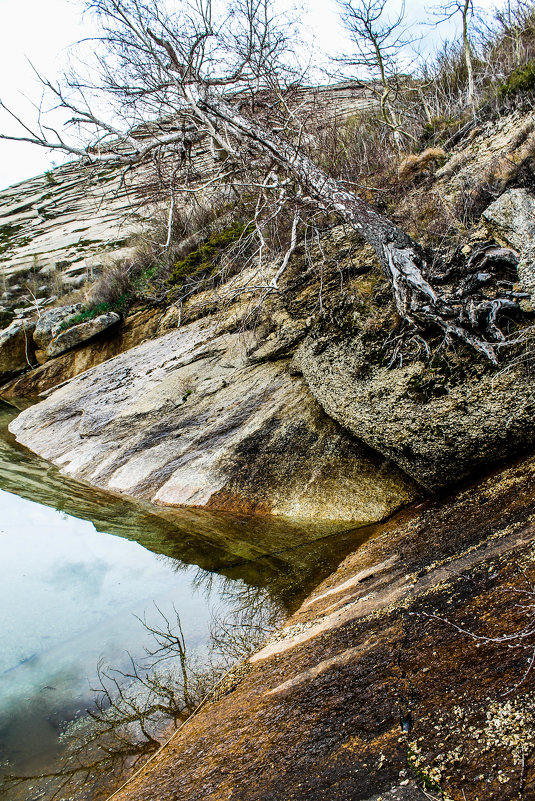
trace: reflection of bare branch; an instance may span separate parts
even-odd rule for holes
[[[65,790],[82,801],[98,788],[104,788],[108,792],[161,747],[163,737],[167,740],[170,727],[175,730],[203,705],[231,667],[254,649],[280,619],[280,608],[271,604],[267,591],[253,588],[239,582],[226,580],[222,596],[227,603],[225,615],[213,617],[208,652],[202,665],[188,650],[179,614],[173,606],[173,616],[169,617],[156,605],[159,618],[156,622],[149,621],[146,614],[138,618],[152,641],[145,649],[145,658],[138,662],[129,654],[128,666],[121,669],[98,664],[94,706],[88,712],[88,718],[77,721],[74,725],[77,737],[70,745],[64,762],[58,769],[35,776],[8,776],[2,781],[6,791],[28,783],[38,783],[44,793],[38,797],[50,801],[60,798]]]

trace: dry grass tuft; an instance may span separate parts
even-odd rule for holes
[[[419,154],[410,154],[402,160],[398,168],[398,179],[403,182],[411,181],[427,172],[430,166],[435,166],[446,157],[445,151],[439,147],[429,147]]]

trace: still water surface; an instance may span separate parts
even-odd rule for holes
[[[138,659],[147,643],[147,633],[137,618],[146,616],[149,623],[159,621],[158,608],[171,618],[178,609],[189,653],[202,657],[207,645],[212,618],[229,613],[236,599],[242,600],[244,588],[255,587],[283,612],[292,610],[304,595],[370,534],[371,528],[343,532],[299,522],[256,519],[197,511],[160,509],[104,493],[61,475],[55,468],[17,445],[6,428],[16,411],[0,402],[0,771],[33,774],[48,770],[63,748],[60,735],[68,722],[77,718],[92,703],[98,661],[117,667],[125,666],[129,654]]]

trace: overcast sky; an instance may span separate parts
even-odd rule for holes
[[[0,0],[0,99],[7,105],[13,108],[25,119],[29,118],[33,110],[28,98],[38,104],[40,96],[39,85],[28,63],[28,57],[42,73],[48,76],[57,75],[66,61],[68,46],[83,38],[92,35],[91,21],[86,17],[82,19],[82,0]],[[0,188],[4,187],[41,173],[60,161],[62,157],[27,144],[0,141]],[[327,52],[337,52],[343,39],[343,33],[339,26],[335,0],[303,0],[306,10],[303,17],[315,39],[317,47]],[[410,21],[424,19],[429,5],[421,0],[413,0],[407,3]],[[431,49],[437,38],[436,29],[429,28],[425,31],[427,38],[427,48]],[[5,131],[10,125],[4,114],[0,114],[0,131]],[[490,7],[496,4],[492,0],[482,0],[477,5]],[[401,0],[390,0],[394,14]]]

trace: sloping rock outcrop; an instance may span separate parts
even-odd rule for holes
[[[535,578],[535,463],[532,457],[454,495],[433,502],[389,522],[380,533],[346,559],[332,576],[320,585],[282,629],[214,693],[213,702],[186,723],[166,747],[114,797],[118,801],[174,801],[177,797],[197,801],[349,801],[419,801],[424,798],[501,801],[532,797],[535,786],[534,748],[535,674],[528,669],[533,652],[533,637],[514,636],[533,625],[533,582]]]
[[[458,482],[531,445],[535,440],[534,395],[529,348],[498,370],[472,353],[456,352],[437,337],[431,362],[421,339],[414,335],[412,356],[392,359],[392,341],[402,338],[389,287],[380,275],[372,251],[351,231],[341,225],[324,233],[321,242],[298,246],[280,282],[280,293],[269,294],[263,308],[246,308],[255,273],[240,274],[220,285],[209,287],[162,313],[171,325],[181,325],[180,331],[169,337],[169,353],[178,346],[178,355],[196,325],[206,327],[205,349],[214,348],[216,367],[203,355],[197,375],[189,374],[185,364],[180,365],[174,401],[183,416],[195,409],[187,438],[177,420],[161,425],[160,432],[145,436],[144,428],[157,432],[155,417],[171,416],[171,399],[157,399],[158,385],[138,378],[133,388],[142,411],[126,411],[125,400],[119,401],[123,379],[113,363],[48,399],[43,409],[24,413],[18,434],[23,442],[75,474],[103,486],[164,503],[212,504],[220,508],[244,508],[300,515],[300,503],[281,501],[278,493],[289,475],[298,475],[298,449],[317,458],[308,438],[299,439],[300,411],[314,408],[308,390],[324,411],[325,444],[330,420],[342,425],[349,442],[361,442],[404,471],[424,489],[435,490]],[[496,152],[503,145],[517,166],[530,155],[533,143],[533,122],[520,114],[487,124],[482,132],[460,146],[437,175],[436,190],[455,201],[480,157],[484,176],[495,167]],[[267,455],[255,483],[245,467],[249,448],[266,420],[251,435],[249,413],[229,419],[224,448],[209,412],[212,397],[219,410],[238,401],[242,377],[248,377],[242,393],[253,412],[252,387],[279,382],[282,394],[299,385],[303,395],[288,394],[288,407],[276,393],[266,406],[258,393],[259,405],[287,427],[271,425],[272,435],[262,434],[262,446],[253,448],[255,461]],[[102,332],[96,340],[107,343],[100,356],[97,348],[75,348],[71,354],[11,384],[7,394],[46,392],[116,352]],[[474,281],[481,283],[481,294],[491,305],[499,281],[513,287],[518,279],[513,261],[487,275],[472,258],[451,267],[452,291],[461,292]],[[72,402],[70,393],[86,400],[73,415],[67,438],[60,446],[45,442],[41,429],[49,409],[59,418]],[[239,341],[242,352],[232,363],[240,376],[236,384],[216,387],[210,396],[199,375],[205,371],[210,380],[227,381],[222,359]],[[131,371],[151,369],[151,381],[167,358],[154,346],[155,361],[144,367],[145,350],[136,350],[122,362]],[[307,515],[321,509],[328,492],[318,490],[318,501],[311,502],[318,479],[304,473]],[[482,225],[462,251],[466,257],[475,244],[487,256],[496,246],[488,241],[488,230]],[[344,504],[340,481],[328,514],[339,504],[341,518],[352,519],[362,505]],[[129,428],[123,452],[117,463],[107,453],[122,425]],[[270,471],[274,453],[295,454],[277,478]],[[232,333],[249,325],[253,313],[259,321],[258,337]],[[221,462],[229,444],[235,471]],[[425,189],[424,185],[410,190],[412,204]],[[154,398],[154,408],[146,412],[142,395]],[[110,429],[88,424],[93,417],[110,424]],[[290,419],[295,419],[295,441],[288,435]],[[211,451],[205,464],[200,456],[201,446]],[[101,394],[86,389],[94,378]],[[49,429],[62,440],[60,426]],[[314,437],[320,437],[318,424],[313,423]],[[302,430],[311,431],[308,417]],[[169,373],[162,385],[173,382]]]
[[[67,279],[85,275],[91,278],[91,272],[101,267],[109,250],[125,248],[126,240],[144,218],[141,212],[132,214],[132,186],[122,183],[122,171],[116,169],[83,167],[79,162],[71,162],[50,172],[0,191],[0,262],[2,275],[9,281],[16,281],[32,273],[46,276],[58,271]]]
[[[20,442],[61,467],[62,471],[103,488],[121,492],[165,505],[185,505],[302,517],[368,522],[380,520],[415,497],[417,491],[413,483],[325,416],[299,378],[289,376],[287,359],[254,365],[246,363],[244,334],[214,335],[214,321],[201,319],[132,350],[84,373],[56,390],[43,402],[22,412],[9,428]]]

